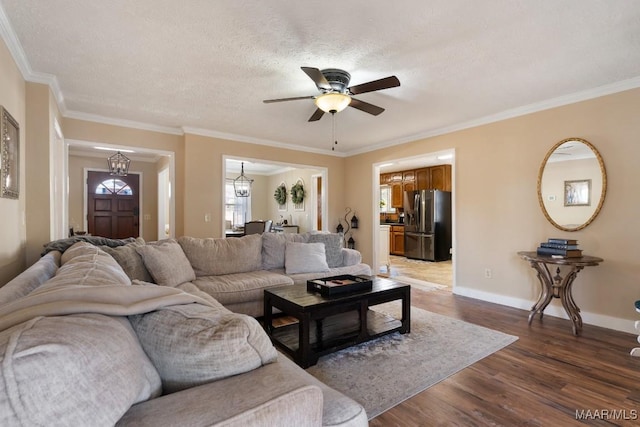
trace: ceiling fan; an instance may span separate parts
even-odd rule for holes
[[[307,99],[314,99],[317,108],[308,121],[317,121],[326,113],[336,114],[349,106],[376,116],[383,112],[384,108],[353,98],[356,95],[401,86],[397,76],[392,76],[348,87],[351,77],[349,73],[340,69],[325,69],[321,70],[311,67],[300,67],[304,72],[313,80],[321,94],[315,95],[264,100],[263,103],[271,103]]]

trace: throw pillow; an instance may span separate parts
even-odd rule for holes
[[[143,350],[127,319],[96,314],[77,314],[63,316],[37,317],[0,332],[0,403],[0,425],[7,426],[60,425],[75,426],[114,425],[132,405],[160,395],[161,391],[160,377]]]
[[[145,245],[144,239],[139,237],[136,241],[122,246],[115,247],[101,246],[102,251],[103,250],[114,258],[122,268],[131,280],[139,280],[147,282],[152,282],[153,280],[149,272],[145,266],[141,256],[137,253],[136,248]]]
[[[257,320],[244,314],[233,313],[223,307],[210,307],[198,304],[189,304],[166,307],[146,314],[130,316],[129,318],[143,348],[160,374],[164,393],[170,393],[249,371],[276,360],[277,353],[270,340]]]
[[[285,253],[285,268],[286,274],[309,273],[313,273],[326,272],[330,270],[326,260],[325,246],[324,243],[307,243],[287,242]]]
[[[310,235],[309,240],[310,243],[315,242],[320,242],[325,245],[326,259],[329,267],[333,268],[342,266],[342,260],[343,237],[341,234],[333,233],[319,233]]]
[[[287,242],[306,242],[309,237],[305,234],[283,233],[264,233],[262,236],[262,269],[266,270],[281,269],[285,267],[285,251]]]
[[[183,283],[195,280],[196,276],[190,263],[179,244],[173,239],[167,239],[135,248],[138,254],[140,254],[146,267],[156,283],[163,286],[169,286],[173,287]]]

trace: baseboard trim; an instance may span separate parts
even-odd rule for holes
[[[529,311],[535,302],[535,301],[501,295],[461,286],[456,286],[452,289],[454,294],[467,297]],[[630,333],[637,336],[638,332],[635,328],[634,320],[620,318],[593,313],[582,311],[580,313],[584,324],[592,325],[615,330]],[[552,302],[544,311],[545,316],[550,316],[568,319],[563,307]]]

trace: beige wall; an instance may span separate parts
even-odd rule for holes
[[[110,125],[68,118],[64,118],[62,127],[65,138],[69,139],[141,148],[175,153],[175,191],[172,195],[175,199],[175,236],[181,236],[184,232],[184,220],[183,209],[184,205],[185,165],[183,136]],[[153,218],[157,219],[157,211],[153,211]],[[157,182],[157,173],[154,180]],[[157,231],[152,234],[157,236]],[[156,192],[156,204],[157,202],[157,190]]]
[[[14,277],[26,267],[26,224],[24,219],[26,194],[25,175],[26,105],[26,84],[3,40],[0,38],[0,103],[12,116],[18,123],[20,127],[20,194],[18,200],[4,198],[0,198],[0,259],[0,286]]]
[[[157,171],[158,167],[156,163],[144,162],[132,160],[130,167],[130,173],[138,173],[141,178],[141,188],[142,192],[140,220],[142,225],[141,230],[141,237],[147,241],[157,240],[158,193],[157,178]],[[106,159],[92,157],[69,155],[69,226],[77,230],[85,230],[84,211],[85,169],[106,171]],[[145,215],[148,215],[149,219],[145,220]]]
[[[640,102],[640,88],[620,93],[465,130],[351,157],[346,160],[344,185],[351,204],[357,209],[363,229],[358,232],[365,261],[372,263],[372,225],[375,221],[373,208],[372,173],[373,163],[448,149],[455,149],[454,176],[454,268],[456,293],[528,309],[538,295],[538,284],[533,270],[515,254],[521,250],[534,250],[540,242],[550,237],[576,238],[586,254],[604,258],[605,262],[597,267],[589,267],[579,274],[574,287],[574,298],[581,309],[585,322],[633,331],[633,320],[638,319],[632,303],[640,296],[640,263],[636,260],[640,249],[640,229],[637,225],[640,201],[630,196],[640,180],[640,170],[636,165],[640,152],[637,136],[640,132],[637,113]],[[581,137],[592,143],[601,152],[608,175],[608,188],[605,202],[598,218],[587,228],[573,233],[561,232],[547,222],[538,204],[536,186],[539,167],[547,152],[556,142],[569,137]],[[547,313],[562,313],[558,301],[554,300]],[[483,278],[486,267],[492,269],[492,279]]]
[[[309,166],[328,169],[328,210],[330,218],[337,218],[344,209],[344,192],[340,191],[344,178],[344,159],[333,156],[323,155],[226,140],[197,135],[187,134],[185,138],[185,168],[186,172],[185,187],[185,235],[197,237],[220,237],[223,231],[222,182],[223,177],[222,168],[224,155],[292,164],[302,167]],[[211,214],[213,220],[206,223],[204,219],[206,214]],[[269,194],[273,194],[273,190],[268,190]]]
[[[313,211],[314,207],[311,205],[313,180],[312,176],[322,172],[316,169],[297,169],[283,173],[270,176],[268,188],[269,200],[268,204],[269,210],[269,218],[273,220],[275,224],[285,218],[290,225],[298,225],[300,233],[313,230],[315,228],[313,222]],[[291,199],[290,189],[299,179],[303,180],[306,195],[304,202],[304,210],[297,211]],[[287,202],[285,211],[280,211],[278,205],[273,196],[276,188],[283,182],[287,185]],[[328,225],[328,229],[331,230],[332,219],[329,218]],[[337,219],[335,224],[337,227]]]
[[[24,152],[27,159],[26,166],[26,211],[27,233],[26,264],[30,265],[37,261],[42,251],[42,245],[54,239],[51,220],[51,178],[53,174],[51,161],[52,147],[54,140],[54,119],[59,116],[58,109],[48,85],[28,82],[27,87],[27,112],[26,121],[28,125],[28,131],[26,139],[26,148]]]

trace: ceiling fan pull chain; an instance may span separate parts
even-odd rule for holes
[[[334,142],[334,144],[332,147],[332,151],[335,151],[335,145],[337,145],[336,132],[336,123],[335,112],[331,112],[332,116],[332,138]]]

